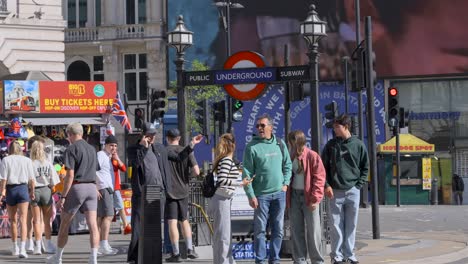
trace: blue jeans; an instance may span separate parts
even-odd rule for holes
[[[339,261],[347,259],[357,260],[354,254],[355,239],[359,208],[360,192],[355,186],[348,190],[333,190],[334,194],[334,198],[330,200],[329,207],[332,223],[330,228],[331,244],[331,252],[330,254],[331,258]]]
[[[321,226],[318,206],[313,212],[308,208],[305,202],[304,191],[292,189],[291,192],[291,202],[289,210],[289,214],[291,233],[291,237],[293,244],[293,258],[294,264],[307,264],[307,253],[308,253],[312,264],[323,264],[324,260],[321,253]]]
[[[271,233],[269,252],[269,263],[280,263],[279,253],[281,248],[283,236],[284,214],[286,202],[286,192],[281,191],[271,194],[257,196],[258,206],[254,213],[254,248],[256,256],[255,259],[255,263],[266,263],[267,256],[266,251],[266,233],[267,223],[269,222]]]

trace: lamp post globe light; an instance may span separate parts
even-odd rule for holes
[[[311,140],[311,146],[314,151],[320,153],[321,127],[319,108],[319,89],[318,66],[318,43],[321,38],[326,36],[326,22],[320,20],[316,11],[315,10],[315,5],[311,5],[309,9],[308,16],[305,21],[302,22],[300,26],[300,31],[307,42],[308,47],[309,67],[311,79],[310,107],[311,111],[311,131],[312,135]]]
[[[184,59],[185,50],[193,45],[193,32],[189,31],[185,26],[182,15],[179,15],[178,20],[176,26],[172,31],[167,33],[168,44],[172,46],[176,49],[176,53],[177,57],[174,61],[176,66],[177,78],[177,108],[178,124],[178,128],[181,134],[181,144],[183,145],[188,143],[188,140],[186,130],[186,97],[184,88],[182,75],[183,73],[185,60]]]

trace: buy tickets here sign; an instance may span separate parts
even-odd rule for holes
[[[65,81],[61,82],[53,81],[40,81],[39,84],[40,104],[40,113],[105,113],[112,105],[116,96],[117,87],[116,86],[116,82],[95,82]]]

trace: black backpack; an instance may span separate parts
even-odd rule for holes
[[[209,172],[204,178],[201,185],[201,189],[202,193],[205,198],[209,198],[213,197],[218,187],[216,183],[214,174],[213,172]]]

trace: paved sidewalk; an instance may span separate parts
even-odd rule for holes
[[[376,240],[372,239],[371,208],[361,209],[358,225],[356,252],[358,258],[362,264],[377,264],[381,263],[404,264],[468,264],[468,206],[455,207],[451,206],[403,206],[399,208],[392,206],[380,206],[380,239]],[[89,252],[89,234],[69,236],[69,241],[64,254],[63,263],[87,263]],[[110,245],[119,250],[115,256],[103,256],[98,259],[98,263],[125,263],[130,236],[126,236],[119,234],[110,234]],[[46,255],[37,256],[32,255],[26,260],[11,256],[11,239],[0,239],[0,263],[45,263]],[[185,261],[187,263],[212,263],[212,253],[210,245],[196,248],[201,259]],[[253,260],[239,260],[238,263],[253,263]],[[291,259],[283,259],[280,263],[292,263]],[[325,264],[331,262],[327,255]],[[52,240],[56,241],[55,235]]]
[[[394,233],[382,233],[380,240],[374,240],[370,237],[358,240],[356,253],[361,263],[365,264],[388,263],[403,264],[401,263],[422,264],[440,264],[444,263],[457,264],[464,264],[468,263],[468,234],[453,232],[427,232],[421,233],[403,232],[396,232]],[[69,237],[69,241],[64,254],[63,263],[87,263],[87,259],[89,254],[89,235],[75,235]],[[110,240],[113,247],[119,250],[115,256],[103,256],[98,259],[98,263],[125,263],[126,257],[126,252],[129,240],[129,236],[125,236],[117,234],[112,234]],[[26,260],[11,256],[10,250],[11,244],[10,239],[0,239],[0,263],[45,263],[45,255],[38,256],[32,255]],[[211,246],[197,247],[197,251],[200,255],[200,259],[196,260],[187,260],[186,263],[211,263]],[[253,260],[240,260],[239,263],[253,263]],[[292,260],[284,259],[280,263],[292,263]],[[330,263],[328,256],[325,263]]]

